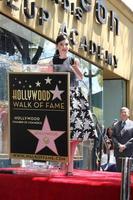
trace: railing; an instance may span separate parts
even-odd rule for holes
[[[132,158],[124,157],[126,158],[121,158],[122,160],[122,176],[121,187],[120,200],[130,200],[130,191],[131,179],[130,175],[131,171],[131,163],[133,159]]]

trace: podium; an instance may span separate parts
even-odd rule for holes
[[[10,158],[19,159],[57,162],[67,163],[69,160],[69,133],[70,135],[69,127],[70,127],[69,123],[70,119],[69,112],[69,102],[70,104],[69,94],[70,80],[69,73],[44,73],[44,69],[42,73],[39,72],[9,73],[9,106],[10,114],[9,118],[10,140]]]

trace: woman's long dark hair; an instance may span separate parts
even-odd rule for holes
[[[57,36],[57,37],[55,42],[57,46],[58,44],[58,43],[62,41],[67,39],[66,35],[61,34]],[[59,52],[57,48],[54,55],[54,57],[59,57]]]

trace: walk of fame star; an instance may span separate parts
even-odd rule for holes
[[[52,101],[53,100],[56,98],[60,99],[61,101],[61,95],[64,91],[63,90],[59,90],[58,86],[56,84],[55,90],[50,90],[50,91],[53,95]]]
[[[47,84],[51,84],[52,79],[49,78],[49,76],[45,79],[46,83]]]
[[[58,155],[58,152],[55,144],[55,140],[63,134],[64,134],[64,131],[57,131],[51,130],[48,120],[48,119],[46,115],[43,125],[42,130],[36,130],[28,129],[28,131],[32,134],[37,138],[38,138],[38,142],[35,153],[37,153],[43,149],[43,148],[47,147],[51,150]]]

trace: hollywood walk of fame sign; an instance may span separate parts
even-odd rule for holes
[[[69,148],[69,83],[69,73],[9,73],[9,94],[10,124],[10,157],[12,158],[40,160],[44,160],[64,162],[68,162]]]

